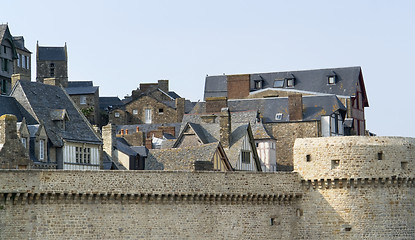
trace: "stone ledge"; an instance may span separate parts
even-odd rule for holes
[[[345,178],[337,179],[339,178],[329,179],[324,179],[304,180],[306,179],[301,180],[302,186],[307,189],[313,188],[314,189],[322,189],[351,188],[381,187],[392,186],[396,186],[400,187],[402,186],[411,187],[415,187],[415,178],[400,177],[396,177],[392,176],[393,177],[375,178]]]

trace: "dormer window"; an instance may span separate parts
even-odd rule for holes
[[[262,80],[256,80],[255,83],[255,89],[262,89]]]
[[[294,87],[295,82],[295,78],[288,78],[287,81],[287,87]]]
[[[281,113],[277,113],[275,116],[275,120],[279,120],[277,121],[282,120],[283,114]]]
[[[331,75],[329,76],[328,77],[328,83],[329,85],[333,85],[336,84],[336,75]]]
[[[273,87],[276,88],[283,88],[284,86],[284,80],[282,79],[276,79],[274,82]]]

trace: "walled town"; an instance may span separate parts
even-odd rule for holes
[[[366,128],[365,110],[369,105],[362,70],[359,66],[276,72],[205,76],[204,101],[192,102],[169,88],[169,80],[164,79],[141,83],[122,99],[116,96],[100,96],[99,89],[92,81],[71,81],[68,69],[68,46],[43,46],[37,43],[32,65],[32,52],[26,48],[23,36],[13,36],[8,24],[0,24],[0,239],[210,239],[214,238],[225,239],[415,239],[415,138],[377,136]],[[32,66],[36,66],[36,76],[31,76]]]

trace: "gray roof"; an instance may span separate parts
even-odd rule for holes
[[[148,153],[148,149],[144,146],[131,146],[130,148],[141,156],[143,157],[147,157]]]
[[[39,45],[38,50],[38,52],[37,52],[39,60],[50,61],[66,61],[66,57],[65,48],[63,47],[40,47]]]
[[[93,86],[93,82],[91,81],[68,81],[68,86],[67,86],[68,88],[77,87],[91,87]]]
[[[125,105],[124,104],[118,97],[99,97],[99,108],[102,110],[104,110],[110,106],[113,108],[117,108]]]
[[[87,142],[97,144],[101,144],[102,142],[87,121],[85,117],[83,117],[69,97],[62,88],[36,82],[19,81],[12,94],[23,106],[27,107],[29,112],[33,112],[36,118],[43,122],[47,135],[53,145],[59,147],[63,146],[63,139],[75,142]],[[65,121],[65,129],[61,129],[51,118],[51,113],[58,109],[65,109],[67,115],[69,120]]]
[[[13,42],[16,48],[20,49],[21,50],[25,51],[29,53],[31,53],[24,45],[24,37],[22,36],[13,36]]]
[[[17,117],[17,121],[20,122],[25,118],[26,118],[26,123],[29,124],[36,124],[38,123],[29,112],[27,112],[19,102],[13,97],[0,95],[0,116],[6,114],[12,114],[16,116]]]
[[[70,95],[74,95],[91,94],[95,94],[96,92],[99,88],[98,86],[92,86],[90,87],[69,87],[65,88],[65,91]]]
[[[294,87],[288,87],[284,83],[284,89],[289,89],[332,94],[347,96],[354,96],[356,92],[356,86],[362,77],[361,72],[361,67],[355,67],[336,68],[324,69],[280,72],[258,73],[250,74],[250,89],[252,92],[256,91],[254,88],[254,83],[255,79],[262,79],[263,89],[269,88],[273,88],[274,81],[278,79],[295,78],[295,83]],[[227,75],[219,75],[217,76],[207,76],[205,82],[205,93],[204,98],[213,97],[227,97]],[[336,84],[333,85],[327,84],[327,77],[334,74],[336,75]]]
[[[238,111],[256,110],[260,112],[263,117],[263,123],[282,122],[289,122],[288,97],[278,98],[242,99],[228,101],[228,106],[231,112],[232,111],[240,112]],[[341,110],[345,111],[347,109],[335,95],[312,95],[310,96],[303,96],[303,120],[305,121],[320,120],[321,116],[330,115],[335,112]],[[277,121],[275,117],[277,113],[282,113],[282,119]]]
[[[13,54],[13,58],[15,59],[17,58],[17,54],[16,52],[14,43],[13,38],[10,32],[7,24],[0,24],[0,45],[4,40],[8,40],[10,43],[12,47]]]
[[[167,94],[172,98],[174,99],[179,98],[181,98],[177,93],[173,91],[169,91]]]
[[[116,147],[118,150],[129,156],[136,156],[138,153],[136,151],[132,150],[130,146],[126,143],[124,139],[120,138],[117,138]]]
[[[150,149],[146,161],[145,166],[145,170],[195,170],[193,165],[195,161],[207,161],[211,162],[219,144],[218,142],[208,144],[204,144],[200,146],[192,147],[179,148],[161,149]]]

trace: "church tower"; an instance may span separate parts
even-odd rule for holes
[[[52,81],[54,85],[61,85],[66,88],[68,84],[67,56],[67,46],[65,42],[64,47],[46,47],[40,46],[37,42],[36,51],[36,56],[37,72],[36,81],[38,82],[51,84]]]

